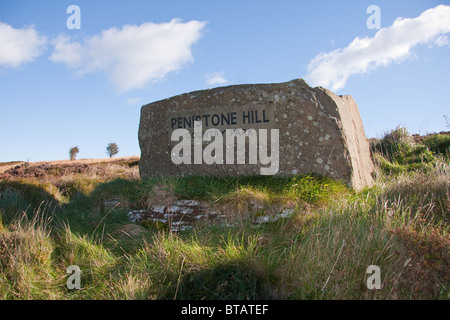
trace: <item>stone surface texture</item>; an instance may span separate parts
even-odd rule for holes
[[[222,129],[254,129],[256,133],[260,129],[279,129],[279,166],[277,175],[287,176],[304,173],[316,173],[344,181],[348,186],[358,189],[372,185],[372,176],[373,164],[370,157],[369,145],[364,130],[357,104],[351,96],[339,96],[321,87],[311,88],[302,78],[284,83],[236,85],[186,93],[142,106],[138,136],[141,150],[140,173],[142,179],[159,176],[210,175],[215,176],[248,175],[260,175],[260,167],[268,167],[259,163],[255,164],[216,164],[174,164],[171,159],[171,150],[177,142],[170,141],[173,130],[182,127],[194,132],[189,126],[189,121],[196,117],[202,120],[203,131],[213,128]],[[235,121],[230,124],[223,122],[213,125],[211,120],[214,115],[229,115],[234,112]],[[250,120],[249,114],[257,118]],[[203,148],[209,143],[203,142]]]

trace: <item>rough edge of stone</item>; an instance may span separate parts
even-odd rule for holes
[[[322,98],[327,97],[336,107],[340,116],[341,125],[345,144],[349,153],[348,155],[352,170],[351,185],[355,190],[360,190],[365,187],[369,187],[373,185],[372,173],[374,168],[372,160],[371,160],[369,143],[366,136],[359,110],[356,102],[351,95],[337,95],[327,89],[321,87],[317,87],[312,90],[324,96]]]

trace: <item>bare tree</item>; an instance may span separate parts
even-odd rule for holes
[[[70,148],[69,152],[70,158],[70,160],[75,160],[78,153],[79,153],[79,149],[78,146],[77,146]]]
[[[446,123],[446,127],[450,128],[450,117],[449,119],[448,115],[443,115],[444,118]]]
[[[109,156],[111,158],[115,155],[119,153],[119,149],[116,143],[109,143],[106,149],[107,150],[106,152]]]

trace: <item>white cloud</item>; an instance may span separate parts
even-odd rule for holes
[[[68,67],[73,68],[81,68],[83,63],[82,59],[83,47],[79,42],[70,43],[70,38],[65,36],[59,36],[53,40],[54,50],[50,59],[57,62],[64,62]]]
[[[450,6],[441,5],[425,11],[418,18],[397,18],[391,26],[380,30],[372,37],[356,38],[345,48],[317,55],[308,65],[308,73],[305,78],[311,85],[327,87],[334,91],[343,88],[351,75],[366,73],[381,66],[386,66],[394,62],[400,62],[409,56],[412,48],[419,45],[432,43],[441,46],[448,40],[444,35],[450,31]]]
[[[436,39],[435,44],[440,47],[446,46],[450,45],[450,40],[448,36],[446,35],[441,35]]]
[[[19,29],[14,28],[7,24],[0,22],[0,66],[2,65],[12,67],[17,67],[25,63],[30,62],[37,58],[43,51],[47,41],[46,37],[39,35],[37,31],[32,26]]]
[[[141,88],[148,83],[163,79],[169,72],[178,70],[187,63],[193,61],[191,46],[199,40],[206,22],[192,21],[184,23],[176,18],[169,22],[160,24],[150,23],[145,23],[139,26],[133,25],[125,25],[120,29],[112,28],[103,31],[99,34],[86,38],[81,42],[71,41],[68,37],[60,36],[53,41],[55,48],[50,60],[64,63],[67,67],[76,69],[78,74],[82,74],[100,71],[105,72],[110,80],[120,92]]]
[[[206,75],[206,84],[209,85],[215,85],[224,84],[229,82],[228,80],[224,78],[224,72],[222,71],[220,72],[216,72],[209,74]]]
[[[126,104],[130,106],[134,106],[140,103],[141,99],[142,98],[136,97],[131,97],[126,100]]]

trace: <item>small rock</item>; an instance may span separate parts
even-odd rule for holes
[[[110,210],[108,209],[113,209],[120,206],[120,199],[116,198],[112,198],[110,199],[104,200],[104,205],[105,209]]]
[[[253,223],[258,224],[264,224],[266,223],[273,222],[273,218],[272,220],[270,216],[258,216],[254,219]]]

